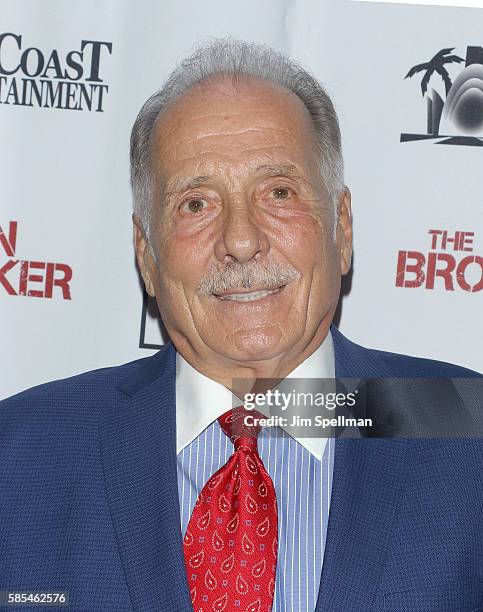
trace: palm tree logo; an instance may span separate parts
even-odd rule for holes
[[[483,46],[469,45],[466,50],[466,58],[453,54],[454,48],[440,49],[429,61],[412,66],[403,78],[407,79],[421,73],[421,89],[426,108],[426,133],[401,133],[400,142],[424,140],[432,141],[436,144],[483,146]],[[442,79],[446,93],[441,95],[434,87],[430,87],[430,80],[437,75]],[[461,71],[451,79],[447,66],[462,63]]]
[[[448,49],[443,49],[437,53],[427,62],[416,65],[411,68],[404,78],[410,78],[420,72],[425,71],[421,83],[421,87],[423,98],[426,93],[429,81],[435,72],[440,75],[444,82],[447,96],[452,84],[449,74],[444,65],[450,63],[460,63],[464,61],[464,59],[456,55],[449,55],[455,48],[446,48]]]

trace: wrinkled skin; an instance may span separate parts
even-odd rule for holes
[[[137,259],[148,293],[156,297],[164,324],[177,349],[198,371],[230,388],[233,378],[282,378],[310,355],[326,337],[337,305],[341,275],[349,271],[352,245],[350,194],[347,189],[341,196],[337,213],[322,181],[311,120],[302,102],[291,91],[266,81],[252,79],[233,83],[231,79],[219,77],[216,81],[197,85],[173,104],[156,122],[151,139],[151,157],[155,180],[151,237],[154,259],[139,220],[133,216]],[[198,289],[202,279],[212,267],[238,263],[257,264],[272,262],[296,271],[298,276],[276,293],[251,302],[240,302],[200,293]],[[264,286],[234,287],[225,294],[252,292]]]

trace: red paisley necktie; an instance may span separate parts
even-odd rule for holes
[[[227,463],[213,474],[202,489],[193,510],[184,538],[184,555],[191,598],[195,612],[270,612],[273,602],[277,556],[277,503],[273,483],[258,453],[257,438],[261,426],[245,424],[246,415],[259,417],[264,416],[253,410],[249,411],[240,406],[224,413],[218,420],[223,431],[234,443],[234,451]]]

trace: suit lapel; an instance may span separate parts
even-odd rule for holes
[[[110,404],[102,415],[100,423],[100,440],[106,489],[119,550],[134,610],[163,610],[192,611],[184,564],[177,482],[176,448],[175,375],[175,348],[169,343],[156,355],[142,361],[130,378],[123,382],[121,400]]]
[[[134,610],[172,610],[192,612],[184,564],[177,483],[176,446],[175,348],[169,343],[160,352],[136,365],[132,375],[119,386],[122,391],[119,401],[110,403],[100,419],[100,437],[102,458],[107,494],[120,554]],[[406,461],[406,440],[352,439],[336,440],[333,484],[324,560],[316,611],[369,609],[376,594],[395,517],[404,487]],[[391,375],[375,354],[349,342],[336,329],[332,328],[336,361],[336,377],[343,378]]]
[[[330,610],[370,610],[376,596],[397,511],[404,488],[407,460],[407,439],[337,439],[335,446],[334,473],[326,544],[316,612],[326,612]],[[348,341],[336,329],[332,328],[336,361],[336,378],[387,376],[392,375],[377,355]]]

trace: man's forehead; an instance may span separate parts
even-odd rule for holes
[[[272,176],[301,177],[301,171],[298,166],[292,163],[275,163],[271,164],[261,164],[245,166],[243,174],[258,177]],[[212,181],[214,177],[212,173],[207,173],[194,176],[174,175],[166,182],[166,191],[170,193],[175,192],[185,191],[190,189],[194,189]]]
[[[216,99],[218,103],[223,102],[228,105],[243,103],[246,99],[266,101],[267,97],[277,100],[291,101],[296,104],[303,104],[296,94],[282,84],[266,79],[249,75],[220,74],[211,76],[194,84],[177,99],[170,108],[175,109],[183,104],[198,103],[199,99],[205,97],[211,100]]]
[[[189,137],[190,132],[195,132],[204,139],[221,134],[229,136],[231,142],[257,140],[259,133],[275,128],[293,133],[312,127],[311,118],[305,105],[293,92],[278,84],[265,80],[249,77],[238,83],[233,83],[226,77],[219,77],[212,82],[196,84],[170,105],[155,121],[151,136],[151,145],[162,148],[163,143],[172,136],[183,138]]]
[[[288,90],[270,82],[253,79],[234,86],[230,83],[223,82],[200,86],[201,98],[196,94],[195,88],[184,95],[156,121],[151,139],[151,159],[157,175],[164,185],[165,192],[173,192],[200,186],[214,176],[232,179],[266,175],[301,175],[313,170],[317,149],[311,120],[307,110],[299,98]],[[292,97],[285,101],[280,97],[281,89]],[[233,97],[231,92],[225,95],[226,90],[230,92],[237,91],[240,95]]]

